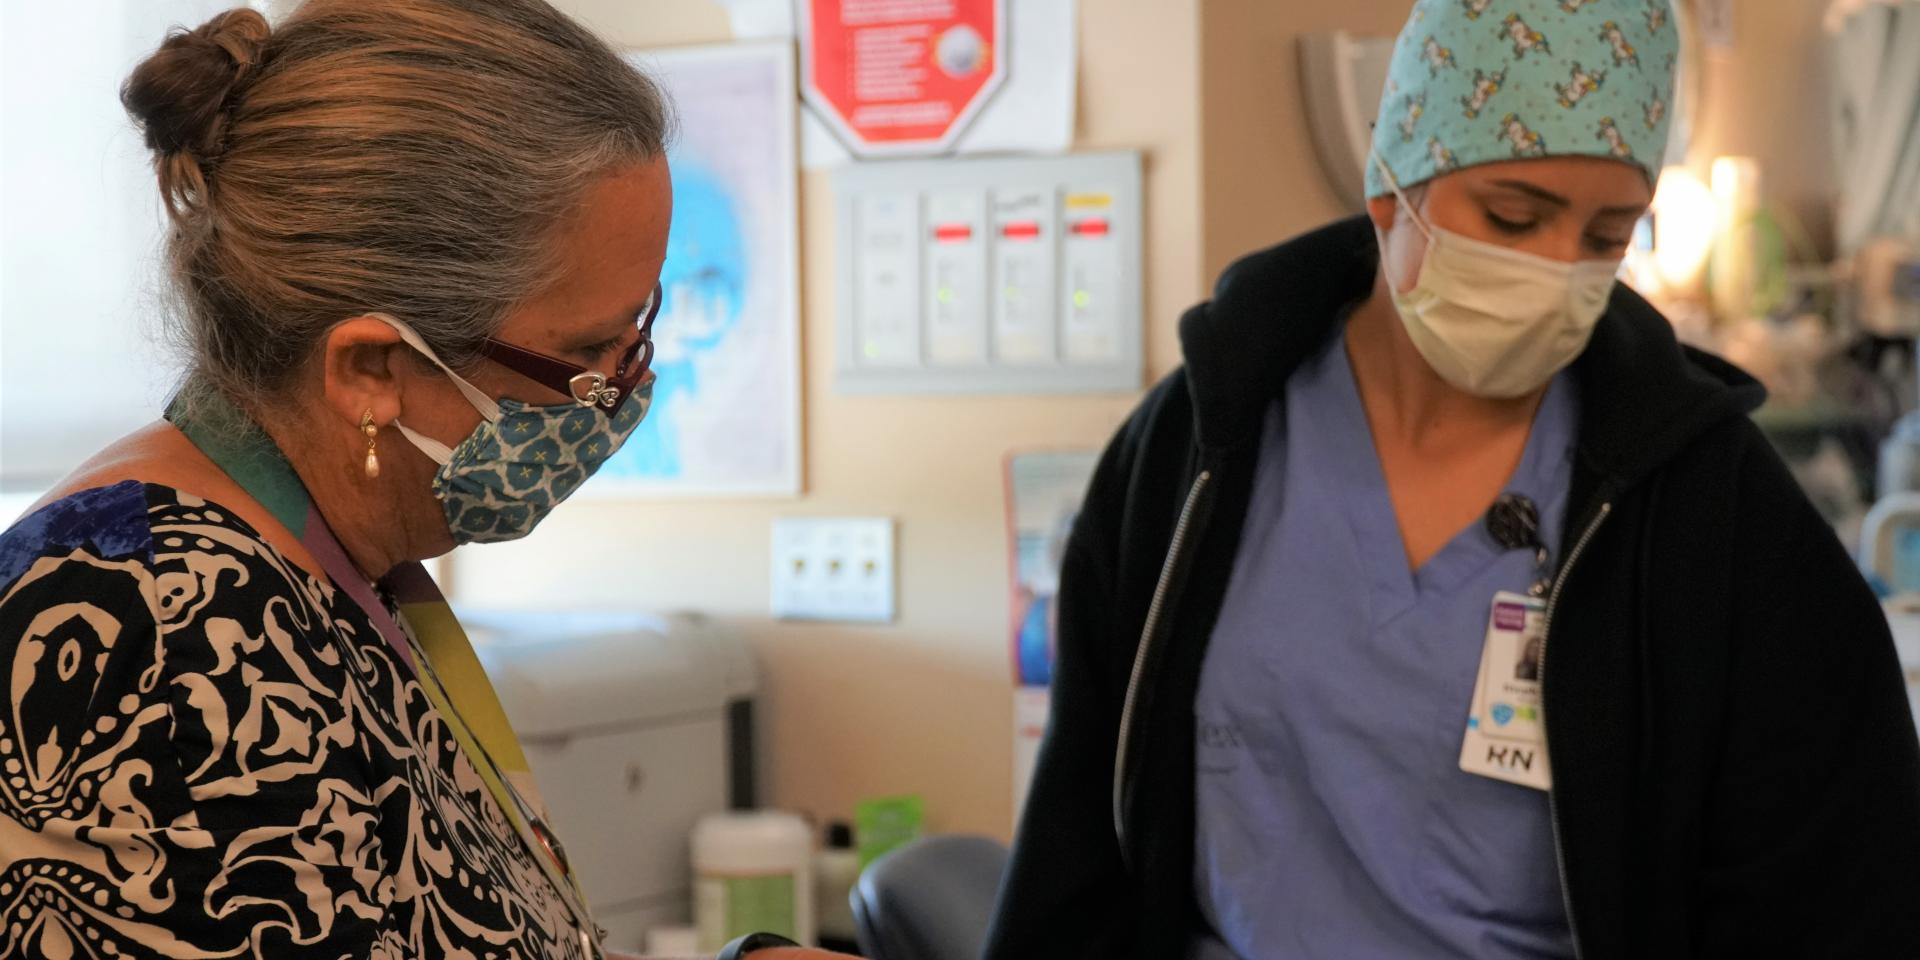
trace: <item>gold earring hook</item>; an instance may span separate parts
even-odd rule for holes
[[[373,415],[370,409],[363,414],[360,426],[367,443],[367,448],[364,463],[364,471],[367,479],[374,479],[379,476],[380,468],[376,450],[376,438],[378,430],[374,423]]]

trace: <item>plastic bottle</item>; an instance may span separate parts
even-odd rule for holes
[[[854,848],[852,830],[848,823],[836,821],[829,824],[826,844],[815,860],[817,927],[822,948],[850,953],[857,951],[857,933],[850,903],[851,894],[860,874],[859,856]]]
[[[645,940],[644,951],[647,956],[658,957],[692,956],[700,952],[697,930],[692,926],[658,926],[648,929]]]
[[[714,952],[736,937],[757,931],[783,935],[803,944],[815,941],[812,834],[801,817],[780,811],[716,813],[703,818],[693,830],[694,912],[701,950]]]

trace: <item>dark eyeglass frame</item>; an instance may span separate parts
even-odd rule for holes
[[[651,329],[663,301],[663,287],[658,283],[638,322],[639,340],[624,353],[612,377],[578,365],[541,354],[492,338],[482,341],[481,353],[487,358],[535,382],[569,396],[582,406],[598,409],[610,417],[626,396],[639,386],[648,373],[654,354]]]

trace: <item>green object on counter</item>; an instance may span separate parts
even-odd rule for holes
[[[860,869],[864,869],[881,856],[915,839],[921,834],[924,817],[923,801],[919,796],[900,796],[862,801],[856,808],[856,834]]]

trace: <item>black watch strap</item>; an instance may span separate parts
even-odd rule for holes
[[[778,935],[763,933],[755,933],[738,938],[725,946],[717,956],[717,960],[742,960],[753,951],[771,947],[796,947],[801,945],[794,941]]]

